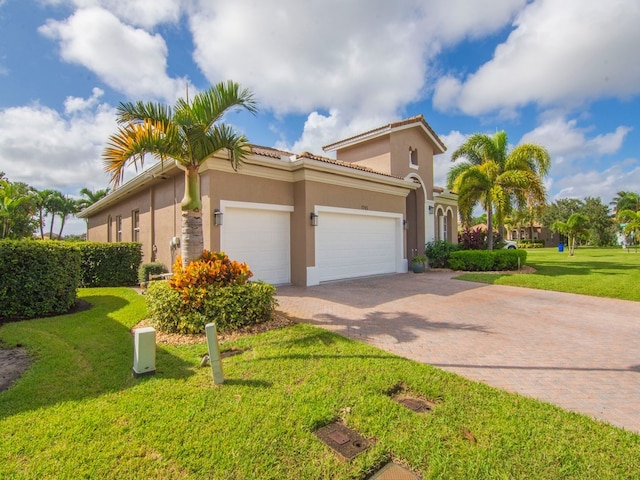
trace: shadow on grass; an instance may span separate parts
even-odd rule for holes
[[[129,301],[122,297],[105,295],[84,297],[94,307],[89,310],[72,314],[4,325],[0,331],[0,338],[9,344],[19,343],[25,346],[34,358],[33,365],[7,391],[0,393],[0,418],[68,401],[77,401],[127,389],[155,378],[183,379],[193,374],[193,366],[160,347],[156,351],[156,376],[134,378],[132,370],[133,364],[133,336],[125,324],[127,319],[139,314],[140,305],[131,306]]]

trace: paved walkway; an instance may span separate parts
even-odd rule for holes
[[[411,359],[436,366],[500,388],[553,403],[566,409],[583,413],[640,434],[640,303],[523,288],[489,285],[453,280],[451,273],[431,271],[423,275],[401,274],[329,283],[314,287],[278,287],[278,299],[281,310],[296,318]]]

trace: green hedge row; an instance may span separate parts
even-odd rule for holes
[[[59,241],[4,240],[0,242],[0,318],[28,318],[65,313],[75,304],[77,297],[77,289],[80,282],[82,254],[77,245]]]
[[[451,253],[449,260],[449,267],[455,270],[470,271],[489,271],[516,270],[526,262],[527,252],[523,250],[464,250]]]
[[[260,323],[271,319],[277,305],[275,297],[276,290],[274,286],[263,282],[250,282],[240,285],[233,285],[222,287],[210,286],[202,304],[198,306],[185,304],[179,293],[170,287],[167,281],[155,281],[150,283],[146,291],[146,298],[148,311],[152,325],[162,331],[172,333],[204,333],[206,323],[215,322],[219,331],[235,329],[248,325]]]
[[[78,242],[74,244],[79,248],[82,254],[82,277],[80,286],[87,287],[131,286],[138,284],[138,270],[142,260],[142,245],[138,243],[123,243]]]

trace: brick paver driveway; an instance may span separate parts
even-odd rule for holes
[[[336,282],[308,288],[287,286],[277,288],[280,309],[293,317],[414,360],[433,365],[500,388],[553,403],[566,409],[584,413],[640,434],[640,303],[523,288],[481,284],[452,280],[453,273],[432,271],[421,275],[411,273]]]

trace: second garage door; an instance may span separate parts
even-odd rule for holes
[[[325,281],[396,272],[401,255],[401,216],[381,212],[337,211],[319,211],[319,220],[316,229],[316,263],[319,281]]]
[[[274,284],[290,284],[290,213],[293,207],[283,207],[264,205],[238,205],[234,201],[234,205],[226,205],[223,210],[224,214],[221,229],[221,249],[233,260],[247,263],[254,274],[253,280],[261,280]]]

